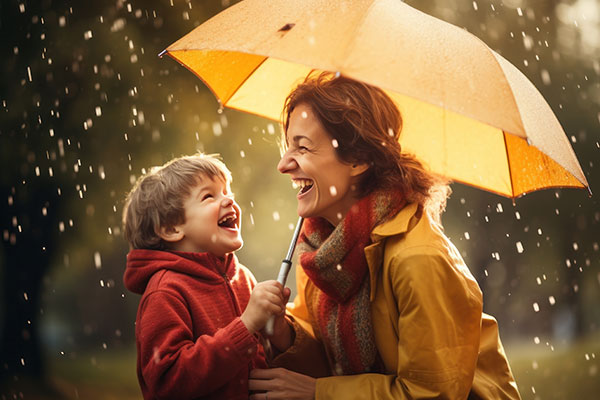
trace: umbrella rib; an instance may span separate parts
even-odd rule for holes
[[[510,161],[510,157],[507,144],[506,138],[506,134],[503,130],[502,132],[505,150],[506,152],[506,157],[508,169],[509,179],[511,190],[511,196],[514,203],[514,198],[516,197],[515,192],[513,181],[513,175],[511,166]]]
[[[523,118],[520,111],[517,100],[514,93],[513,89],[509,81],[507,79],[507,85],[510,90],[510,93],[514,103],[514,106],[517,112],[519,117],[519,121],[525,135],[526,137],[527,135],[523,121]],[[472,35],[475,39],[481,43],[486,50],[491,53],[493,58],[494,62],[501,71],[503,75],[506,75],[502,66],[498,60],[496,55],[497,53],[492,50],[482,39],[474,35]]]
[[[355,41],[358,35],[348,35],[350,40],[347,40],[345,46],[344,45],[343,57],[341,57],[341,60],[346,60],[346,58],[351,51],[351,47],[355,46]],[[370,5],[368,6],[366,11],[360,18],[360,22],[356,23],[354,28],[354,32],[355,32],[361,29],[363,23],[367,18],[370,12],[374,6],[377,0],[372,0]],[[339,68],[339,70],[343,68]]]
[[[264,55],[264,59],[240,82],[238,86],[235,87],[235,90],[232,91],[228,98],[223,101],[222,103],[225,107],[227,105],[226,104],[239,90],[254,73],[255,72],[262,66],[269,57]]]

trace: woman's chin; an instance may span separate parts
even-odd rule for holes
[[[298,205],[297,212],[298,216],[304,218],[309,218],[314,216],[310,211],[304,208],[302,208],[299,206]]]

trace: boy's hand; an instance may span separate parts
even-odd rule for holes
[[[256,285],[253,290],[248,304],[241,316],[242,321],[250,332],[253,334],[259,331],[265,326],[268,319],[273,315],[277,316],[285,313],[286,302],[289,297],[289,289],[286,290],[287,295],[284,295],[284,288],[280,283],[274,280],[261,282]]]

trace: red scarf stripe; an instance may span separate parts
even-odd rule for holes
[[[370,301],[370,282],[364,248],[370,244],[370,234],[374,227],[397,213],[405,204],[400,193],[395,191],[373,193],[357,202],[335,228],[323,218],[306,218],[299,244],[300,262],[306,274],[317,288],[315,297],[309,306],[314,317],[313,326],[325,345],[336,374],[350,374],[381,371],[381,364],[375,344],[371,318]]]

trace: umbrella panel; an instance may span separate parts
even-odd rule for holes
[[[433,171],[453,180],[512,198],[543,188],[554,187],[586,187],[559,164],[523,139],[476,120],[393,91],[386,91],[398,106],[401,112],[403,124],[400,140],[404,150],[414,154]],[[197,51],[175,50],[168,53],[202,79],[224,106],[255,114],[277,121],[281,119],[281,108],[287,95],[315,69],[303,65],[257,55],[224,51]]]

